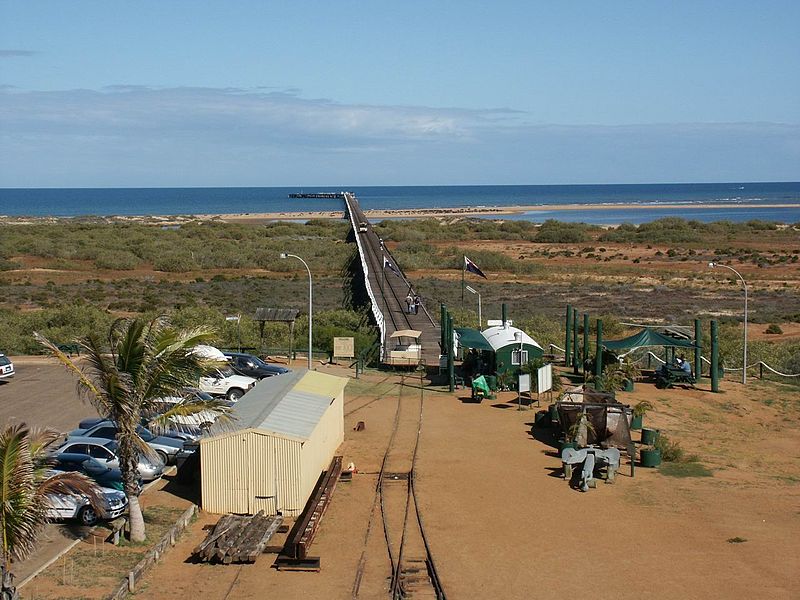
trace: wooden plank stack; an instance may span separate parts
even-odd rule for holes
[[[210,531],[205,540],[195,547],[192,554],[197,559],[207,562],[216,561],[227,565],[233,562],[242,563],[253,563],[264,550],[270,539],[282,524],[282,516],[266,516],[263,511],[259,511],[255,516],[227,514],[221,517],[214,528]]]

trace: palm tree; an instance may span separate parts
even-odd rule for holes
[[[52,493],[86,495],[95,506],[100,499],[96,484],[84,475],[72,472],[52,475],[50,471],[51,463],[45,455],[45,448],[61,435],[53,430],[31,430],[24,424],[6,425],[0,432],[0,535],[2,539],[0,550],[0,595],[4,600],[18,598],[10,571],[11,560],[21,560],[27,557],[35,548],[40,532],[46,521],[46,515],[49,504],[47,496]]]
[[[80,367],[43,336],[34,334],[43,345],[78,378],[78,391],[98,412],[116,422],[119,459],[125,492],[129,500],[130,539],[135,542],[145,541],[145,525],[138,497],[138,476],[137,465],[140,453],[152,456],[152,452],[135,431],[143,417],[157,413],[163,406],[158,399],[180,394],[182,388],[197,384],[201,373],[218,364],[191,351],[198,345],[208,343],[214,335],[211,330],[203,328],[180,330],[172,327],[164,317],[150,319],[119,319],[112,324],[106,340],[93,334],[76,342],[82,347],[86,366]],[[173,414],[187,415],[209,410],[219,416],[223,423],[229,419],[227,407],[217,400],[205,401],[194,399],[179,404],[159,418],[163,422]]]

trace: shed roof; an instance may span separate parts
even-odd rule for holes
[[[541,346],[526,333],[520,329],[512,326],[505,327],[501,326],[495,326],[487,329],[482,332],[483,336],[495,352],[500,349],[513,344],[521,343],[515,339],[515,335],[518,331],[522,336],[521,340],[524,345],[529,345],[541,349]]]
[[[340,393],[347,383],[347,379],[321,373],[298,369],[290,373],[264,379],[242,397],[233,408],[233,413],[236,419],[235,425],[237,429],[258,429],[305,440],[309,438],[334,397]]]

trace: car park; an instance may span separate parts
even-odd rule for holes
[[[102,487],[123,491],[124,485],[120,469],[110,467],[94,458],[86,454],[72,453],[59,453],[52,457],[52,469],[59,471],[74,471],[82,473],[89,477]],[[140,477],[138,483],[138,494],[142,489],[142,482]]]
[[[128,500],[124,492],[113,488],[99,487],[99,502],[94,506],[87,497],[79,494],[50,493],[46,495],[47,504],[46,515],[49,520],[77,520],[81,525],[92,526],[101,520],[111,520],[120,516],[127,510]]]
[[[224,352],[224,356],[228,359],[233,370],[239,374],[258,379],[289,373],[291,369],[278,365],[267,363],[258,357],[253,355],[244,353]]]
[[[0,353],[0,381],[7,380],[14,377],[15,371],[13,363],[7,355]]]
[[[99,438],[75,436],[69,438],[56,450],[56,454],[64,453],[77,454],[85,454],[96,459],[101,463],[112,468],[120,468],[118,454],[119,446],[117,441]],[[159,459],[151,460],[140,454],[137,468],[140,476],[146,481],[152,481],[162,476],[165,464]]]
[[[164,464],[174,463],[175,457],[184,444],[181,440],[164,436],[157,436],[146,428],[140,425],[136,428],[137,433],[151,448]],[[87,427],[79,427],[68,434],[68,438],[78,437],[99,438],[112,440],[116,439],[118,430],[114,421],[103,419]],[[93,420],[86,419],[80,424],[91,424]]]

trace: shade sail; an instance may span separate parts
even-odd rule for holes
[[[472,328],[455,328],[455,330],[458,335],[458,343],[463,348],[471,348],[481,350],[494,351],[493,347],[486,339],[480,331]]]
[[[683,339],[667,336],[648,328],[646,328],[626,338],[618,340],[603,340],[602,346],[608,350],[614,351],[651,346],[659,346],[689,348],[694,348],[695,344],[691,340]]]

